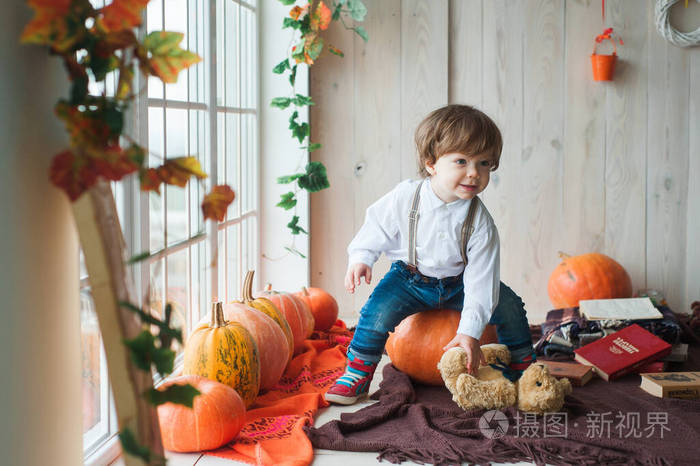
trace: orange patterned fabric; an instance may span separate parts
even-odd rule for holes
[[[313,425],[313,417],[319,408],[329,406],[322,395],[343,372],[345,365],[347,347],[352,339],[352,333],[348,331],[343,321],[339,320],[328,332],[315,332],[304,344],[306,350],[292,360],[278,383],[265,393],[260,394],[246,414],[246,424],[234,441],[219,449],[205,452],[206,454],[256,465],[284,465],[293,466],[309,465],[313,459],[313,448],[302,427],[306,425]]]

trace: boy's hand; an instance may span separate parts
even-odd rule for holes
[[[458,333],[447,345],[443,347],[443,351],[446,351],[451,348],[459,346],[459,347],[463,348],[466,353],[467,361],[467,370],[470,375],[476,376],[480,365],[485,365],[486,361],[484,356],[480,349],[479,341],[473,337],[463,334]]]
[[[367,284],[371,283],[371,278],[372,272],[371,267],[363,263],[355,263],[349,267],[344,280],[345,287],[348,292],[354,293],[355,289],[355,286],[361,284],[361,278],[364,277]]]

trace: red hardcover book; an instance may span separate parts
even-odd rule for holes
[[[633,324],[605,337],[574,350],[576,361],[591,366],[600,377],[607,381],[613,380],[626,374],[634,372],[637,368],[666,356],[671,350],[671,345],[638,325]]]

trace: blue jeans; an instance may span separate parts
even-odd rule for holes
[[[360,318],[350,345],[350,350],[363,359],[376,361],[381,357],[388,335],[404,318],[421,311],[431,309],[462,309],[464,297],[463,275],[438,279],[413,272],[402,261],[395,261],[390,270],[378,284],[361,310]],[[523,301],[510,288],[501,282],[498,303],[488,323],[496,325],[499,343],[509,346],[513,362],[532,354],[531,336]]]

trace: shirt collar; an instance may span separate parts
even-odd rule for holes
[[[427,177],[421,188],[420,197],[421,195],[420,204],[420,210],[431,211],[437,209],[443,206],[446,206],[448,210],[452,213],[462,212],[467,204],[470,202],[469,200],[459,199],[449,203],[443,202],[433,191],[431,186],[430,177]]]

